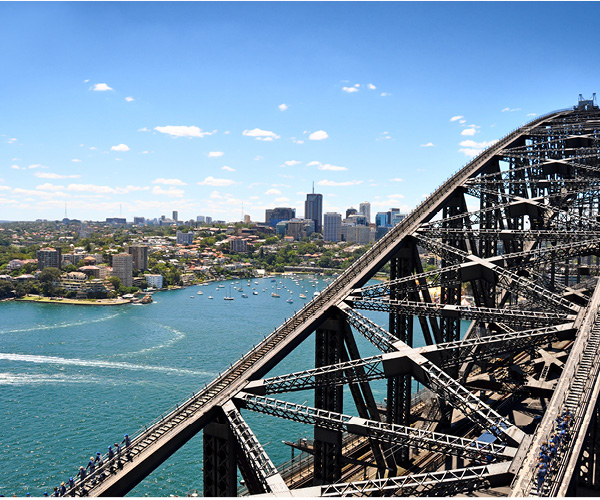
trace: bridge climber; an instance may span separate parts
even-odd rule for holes
[[[560,496],[589,493],[600,486],[600,408],[599,404],[600,290],[598,283],[600,243],[600,112],[593,98],[572,108],[548,113],[509,133],[443,182],[431,195],[311,301],[203,389],[168,414],[130,437],[130,460],[115,468],[113,456],[94,470],[98,481],[93,485],[90,476],[81,477],[66,495],[119,496],[127,493],[197,433],[203,434],[203,479],[205,496],[236,496],[239,470],[246,484],[242,493],[275,495],[332,496],[361,494],[448,495],[477,491],[482,494]],[[302,477],[275,465],[243,416],[249,411],[302,423],[314,429],[314,443],[302,447],[311,457]],[[271,370],[308,338],[315,339],[315,363],[293,373],[270,377]],[[557,460],[547,461],[541,490],[537,488],[538,458],[543,442],[548,441],[566,407],[570,413],[568,429],[571,438],[555,437]],[[301,390],[314,392],[313,406],[286,401],[284,395]],[[377,404],[370,383],[381,379],[388,393],[385,408]],[[423,270],[424,251],[439,257],[441,265],[433,271]],[[364,358],[358,349],[369,343],[380,353]],[[390,279],[370,285],[369,280],[384,268]],[[370,311],[384,312],[388,324],[378,325]],[[412,392],[413,380],[428,389],[416,397]],[[463,305],[465,289],[472,295],[472,305]],[[415,344],[418,323],[425,345]],[[343,399],[349,397],[355,408],[349,413]],[[439,301],[431,292],[439,289]]]

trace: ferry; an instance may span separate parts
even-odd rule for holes
[[[149,294],[147,294],[141,299],[140,303],[143,304],[148,304],[153,302],[153,299],[151,295]]]

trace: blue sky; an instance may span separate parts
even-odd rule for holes
[[[63,219],[66,202],[69,217],[94,221],[116,216],[154,218],[178,209],[180,220],[205,215],[228,221],[241,220],[242,212],[261,222],[266,208],[292,206],[303,216],[305,194],[313,188],[324,195],[324,210],[341,212],[364,201],[372,202],[372,214],[397,206],[407,212],[478,151],[536,115],[575,104],[579,93],[600,92],[597,21],[600,7],[597,3],[395,2],[167,2],[0,2],[0,220]]]

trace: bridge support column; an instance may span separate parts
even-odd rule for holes
[[[313,481],[314,485],[329,484],[339,480],[341,476],[342,432],[334,431],[316,426],[314,430],[314,474]],[[338,363],[342,360],[344,321],[340,313],[333,312],[321,327],[316,330],[315,368]],[[343,387],[325,384],[315,388],[315,407],[318,408],[341,413],[343,409]],[[327,375],[322,375],[320,382],[327,378]]]
[[[212,422],[203,429],[203,460],[204,464],[203,471],[204,497],[237,497],[236,440],[222,413]]]
[[[411,375],[406,375],[387,378],[387,421],[393,423],[410,427],[411,405]],[[390,262],[390,280],[411,275],[415,269],[415,260],[418,256],[416,246],[413,244],[400,250]],[[413,322],[414,318],[412,315],[389,313],[389,330],[392,335],[412,347],[413,343]],[[397,465],[407,466],[410,458],[410,449],[407,445],[396,448],[394,456]],[[407,299],[414,300],[419,300],[415,293],[401,295],[393,287],[390,291],[390,299],[397,300]]]

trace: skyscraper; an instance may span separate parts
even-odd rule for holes
[[[323,236],[323,240],[327,241],[336,242],[340,241],[341,233],[341,214],[334,212],[329,212],[324,215]]]
[[[322,233],[322,211],[323,199],[322,194],[318,194],[314,193],[314,183],[313,186],[313,193],[308,193],[305,203],[305,219],[312,219],[315,223],[315,232]]]
[[[37,251],[38,269],[42,270],[47,267],[54,267],[60,269],[62,260],[61,255],[61,249],[49,248],[42,248]]]
[[[176,224],[178,221],[178,211],[172,211],[172,218],[175,222]]]
[[[148,247],[136,245],[126,247],[126,251],[132,256],[132,266],[138,270],[143,271],[148,269]]]
[[[128,253],[121,253],[119,254],[113,255],[112,260],[113,271],[113,275],[118,277],[120,280],[122,285],[128,287],[132,287],[132,265],[133,257]]]
[[[370,220],[371,206],[369,202],[364,202],[359,204],[359,213],[360,213],[365,216],[367,220],[367,224],[370,224]]]

